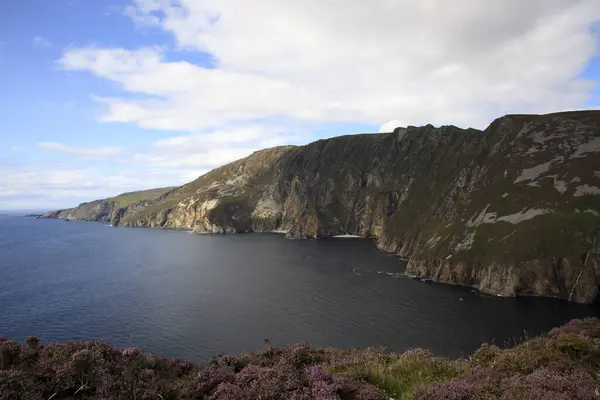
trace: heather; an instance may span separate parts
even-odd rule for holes
[[[438,357],[425,350],[413,349],[401,354],[390,353],[380,349],[317,349],[304,345],[281,348],[268,348],[261,352],[234,356],[221,354],[203,366],[181,359],[171,359],[147,353],[135,348],[117,349],[102,342],[81,342],[42,344],[34,337],[30,337],[22,345],[7,339],[0,339],[0,400],[27,399],[220,399],[225,400],[248,399],[382,399],[453,400],[482,399],[530,400],[537,399],[562,400],[597,399],[598,375],[600,371],[600,322],[597,318],[572,321],[539,337],[527,340],[505,349],[485,344],[468,358],[455,360]]]

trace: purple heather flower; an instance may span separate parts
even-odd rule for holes
[[[26,340],[26,344],[31,348],[35,348],[37,347],[39,343],[39,339],[37,337],[33,336],[29,336]]]
[[[152,379],[155,375],[155,371],[151,369],[143,369],[140,373],[141,378],[147,380],[148,380]]]
[[[73,370],[77,373],[84,373],[89,370],[91,366],[90,355],[90,350],[84,349],[73,353],[72,358],[72,366]]]
[[[191,361],[179,358],[175,358],[169,361],[169,363],[170,368],[171,368],[177,376],[182,376],[187,374],[192,371],[193,367],[193,363]]]
[[[247,398],[245,394],[243,389],[238,386],[228,382],[223,383],[219,384],[213,394],[210,398],[212,400],[243,400]]]
[[[21,351],[21,347],[15,342],[11,340],[7,340],[0,343],[0,368],[8,368],[12,365],[18,362],[20,355]]]
[[[140,350],[137,348],[127,348],[123,350],[122,354],[126,359],[131,360],[137,356],[139,354]]]
[[[325,372],[321,366],[317,365],[313,366],[308,369],[308,374],[311,380],[316,381],[328,381],[331,379],[329,375]]]

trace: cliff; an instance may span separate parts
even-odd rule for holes
[[[216,169],[188,184],[170,191],[155,201],[122,212],[116,222],[123,226],[142,226],[192,229],[199,233],[223,233],[285,230],[289,237],[300,238],[352,234],[375,238],[380,248],[409,258],[407,273],[441,282],[470,286],[488,293],[506,296],[529,295],[556,297],[587,303],[596,301],[600,276],[600,111],[581,111],[544,115],[510,115],[497,119],[484,131],[446,126],[436,128],[432,126],[400,128],[391,133],[344,136],[315,142],[305,146],[286,146],[259,151],[246,158]],[[69,214],[76,219],[79,207]]]
[[[544,335],[507,349],[485,344],[467,359],[451,360],[435,356],[426,350],[414,349],[401,354],[392,354],[372,349],[315,349],[303,344],[285,348],[268,348],[261,352],[236,356],[219,355],[206,365],[197,365],[182,359],[168,359],[132,348],[119,350],[101,342],[85,342],[42,344],[34,337],[28,338],[24,346],[0,337],[0,399],[199,399],[222,400],[286,399],[309,400],[377,400],[519,399],[528,400],[547,399],[592,400],[597,398],[597,373],[600,357],[600,324],[597,318],[573,321]]]
[[[74,220],[97,221],[103,221],[118,225],[120,218],[127,214],[133,213],[140,209],[148,206],[153,202],[158,200],[175,187],[153,189],[141,191],[124,193],[115,197],[83,203],[74,208],[54,211],[41,215],[31,215],[41,219],[57,219]]]

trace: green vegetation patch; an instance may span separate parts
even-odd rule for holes
[[[471,248],[464,251],[458,255],[462,258],[483,262],[509,260],[518,260],[523,261],[536,258],[551,257],[561,257],[577,255],[588,250],[590,245],[588,240],[600,223],[600,218],[591,213],[571,211],[552,214],[546,214],[515,224],[504,222],[497,222],[490,224],[483,224],[471,230],[476,233]]]
[[[165,188],[152,189],[143,191],[124,193],[106,200],[111,201],[115,201],[115,208],[123,208],[132,205],[136,204],[142,201],[153,200],[161,196],[175,187],[169,187]]]
[[[431,384],[448,380],[460,376],[462,362],[453,362],[444,358],[436,357],[424,350],[414,348],[401,355],[386,355],[368,352],[360,359],[353,363],[334,365],[327,369],[334,375],[340,375],[362,380],[371,384],[383,390],[395,399],[412,399],[417,390],[425,388]]]

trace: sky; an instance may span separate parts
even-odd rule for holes
[[[353,133],[390,131],[398,126],[434,124],[484,129],[493,119],[509,113],[542,113],[576,109],[600,108],[600,1],[596,0],[231,0],[1,0],[0,9],[0,209],[47,209],[62,208],[128,191],[183,184],[220,165],[248,155],[258,149],[285,144],[305,144],[318,139]]]

